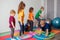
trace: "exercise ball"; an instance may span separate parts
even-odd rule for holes
[[[57,17],[53,19],[52,22],[53,27],[56,28],[60,29],[60,18],[58,17]]]

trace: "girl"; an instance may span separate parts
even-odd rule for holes
[[[24,35],[24,13],[25,3],[22,2],[24,1],[21,1],[18,8],[18,20],[20,27],[20,37],[22,32]]]

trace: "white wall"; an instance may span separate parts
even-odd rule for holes
[[[19,4],[21,0],[5,0],[0,0],[0,33],[9,31],[10,30],[9,27],[9,20],[8,22],[9,18],[10,14],[9,16],[10,13],[10,10],[13,9],[17,12],[18,7],[18,3]],[[43,5],[41,2],[41,0],[23,0],[21,1],[24,1],[25,5],[26,3],[25,12],[25,24],[27,19],[28,14],[27,16],[29,8],[32,6],[34,9],[34,14],[36,14],[36,12],[40,9],[41,5]],[[17,18],[17,13],[15,17],[16,19],[16,29],[19,29],[19,26]]]
[[[5,32],[11,30],[9,29],[9,16],[10,16],[10,10],[13,9],[17,12],[17,8],[18,8],[19,1],[18,0],[0,0],[0,34],[1,32]],[[18,23],[17,23],[17,29],[18,29]],[[17,18],[17,13],[15,17]],[[16,22],[18,22],[16,21]],[[16,19],[17,20],[17,19]]]

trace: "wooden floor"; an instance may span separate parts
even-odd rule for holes
[[[60,33],[56,34],[54,38],[51,40],[60,40]]]

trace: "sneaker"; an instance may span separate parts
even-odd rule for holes
[[[27,35],[23,34],[22,37],[23,35],[23,37]]]
[[[32,31],[28,32],[31,33],[32,33]]]
[[[25,35],[22,35],[18,37],[22,38],[25,37],[23,36]]]

